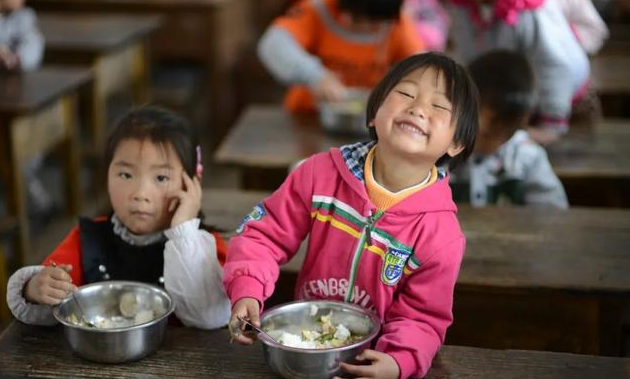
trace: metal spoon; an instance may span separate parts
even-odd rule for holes
[[[262,334],[269,338],[272,342],[278,342],[265,331],[261,328],[256,326],[248,320],[242,317],[238,316],[237,315],[237,319],[241,322],[244,323],[249,326],[256,332],[260,334]]]
[[[72,294],[72,297],[78,308],[81,314],[81,318],[84,323],[89,327],[91,327],[95,328],[96,326],[85,317],[85,314],[82,307],[79,302],[77,297],[76,297],[74,291]]]

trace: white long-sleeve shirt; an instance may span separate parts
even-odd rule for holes
[[[42,61],[44,50],[44,39],[37,25],[37,19],[34,11],[29,8],[22,8],[15,11],[4,13],[0,13],[0,47],[8,50],[14,53],[19,57],[20,63],[20,70],[25,71],[34,70],[40,66]]]

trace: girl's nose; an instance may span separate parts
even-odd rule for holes
[[[149,199],[148,192],[148,186],[144,183],[141,181],[136,187],[132,194],[132,199],[136,201],[148,201]]]
[[[426,116],[423,108],[420,103],[416,103],[409,107],[407,111],[411,116],[423,118]]]

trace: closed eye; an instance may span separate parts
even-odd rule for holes
[[[414,96],[406,92],[399,90],[395,91],[409,98],[414,99]]]
[[[449,112],[451,112],[451,109],[447,107],[443,106],[439,104],[433,104],[434,107],[445,110]]]

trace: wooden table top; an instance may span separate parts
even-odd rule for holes
[[[13,322],[0,337],[0,377],[7,379],[38,378],[119,378],[123,379],[140,378],[213,378],[217,379],[242,378],[278,378],[268,369],[259,341],[253,346],[243,346],[230,343],[227,329],[208,331],[182,327],[172,327],[167,330],[165,340],[157,352],[139,361],[125,364],[112,365],[91,363],[74,355],[66,343],[61,327],[39,327]],[[479,379],[508,379],[525,378],[548,379],[627,379],[630,371],[630,359],[546,352],[514,350],[495,350],[454,346],[442,346],[426,379],[454,379],[458,378]]]
[[[110,14],[83,14],[51,13],[41,12],[38,16],[39,25],[46,40],[46,50],[94,53],[102,53],[121,48],[146,36],[157,29],[161,25],[160,16],[145,16],[120,14],[116,15]]]
[[[92,72],[88,69],[53,67],[45,67],[39,70],[24,73],[12,74],[0,74],[0,115],[11,117],[26,114],[35,111],[92,80]]]
[[[270,106],[256,105],[248,108],[237,122],[215,153],[214,158],[217,163],[247,167],[271,169],[285,169],[299,160],[318,152],[327,150],[332,147],[367,139],[347,136],[332,136],[324,132],[320,125],[316,115],[290,115],[279,106]],[[626,154],[626,149],[630,144],[630,122],[626,120],[605,120],[590,133],[570,133],[562,138],[558,143],[550,147],[550,160],[559,177],[599,177],[630,178],[630,154]]]
[[[622,178],[626,179],[630,178],[630,156],[626,150],[630,144],[630,120],[618,119],[606,119],[591,132],[572,131],[548,148],[549,157],[555,172],[561,178]]]
[[[29,5],[37,9],[58,10],[65,8],[75,11],[96,10],[102,10],[106,8],[112,11],[129,10],[138,10],[142,9],[147,10],[178,12],[185,12],[193,10],[213,10],[218,8],[232,0],[29,0]]]
[[[573,208],[569,210],[554,210],[513,207],[474,208],[460,205],[458,217],[467,240],[467,248],[458,281],[459,285],[514,289],[574,291],[581,293],[597,293],[618,294],[630,298],[630,210],[587,208]],[[206,222],[231,232],[250,211],[254,205],[270,194],[262,191],[240,191],[213,189],[205,189],[203,197],[202,209],[206,215]],[[304,255],[303,249],[298,255],[284,266],[283,270],[294,272],[299,271]]]
[[[323,132],[316,115],[293,115],[286,112],[279,106],[255,105],[247,108],[243,113],[215,153],[214,158],[217,163],[232,164],[245,167],[276,168],[287,168],[294,162],[316,153],[327,150],[335,146],[340,146],[355,140],[345,136],[332,136]]]
[[[597,55],[591,59],[591,78],[593,87],[601,93],[621,93],[630,94],[630,75],[627,68],[630,67],[630,55],[626,54],[624,55]]]

